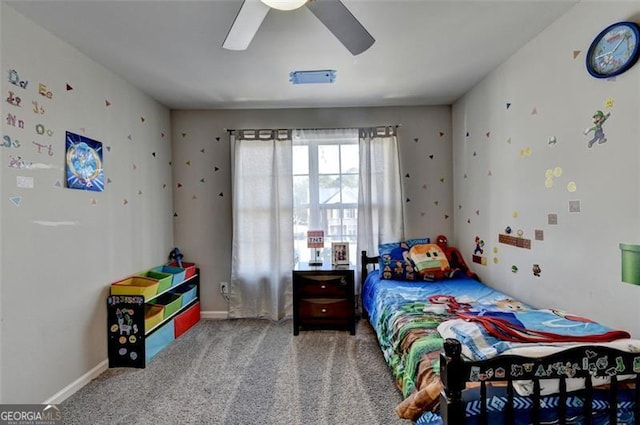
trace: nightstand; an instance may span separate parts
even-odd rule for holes
[[[310,266],[302,264],[293,269],[293,335],[298,335],[300,329],[348,329],[351,335],[355,335],[355,306],[354,283],[354,266]]]

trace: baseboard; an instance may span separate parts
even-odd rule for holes
[[[79,390],[95,378],[108,369],[108,359],[105,359],[89,371],[51,397],[43,402],[43,404],[59,404]]]
[[[201,319],[213,320],[228,319],[228,311],[201,311]]]

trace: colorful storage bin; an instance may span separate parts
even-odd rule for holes
[[[175,330],[175,338],[177,338],[183,334],[200,320],[200,303],[198,302],[186,310],[175,317],[174,321],[173,319]]]
[[[145,319],[145,332],[147,332],[160,323],[164,318],[164,307],[161,305],[146,304],[145,307],[145,311],[144,315]]]
[[[173,293],[181,295],[182,303],[182,307],[187,305],[195,299],[197,290],[196,284],[184,284],[170,291]]]
[[[182,306],[182,297],[180,294],[172,293],[168,293],[161,295],[149,305],[157,305],[163,307],[164,314],[163,319],[166,319],[178,311]]]
[[[145,359],[147,363],[169,344],[175,339],[175,329],[173,320],[171,320],[146,338],[145,339]]]
[[[168,266],[181,268],[185,269],[185,279],[188,279],[194,276],[196,272],[196,267],[195,263],[191,263],[182,261],[184,262],[181,262],[181,266],[176,262],[172,262],[168,264]]]
[[[172,287],[177,285],[185,280],[185,276],[186,272],[185,269],[181,268],[163,265],[152,269],[154,271],[164,273],[168,273],[173,275],[172,283]]]
[[[133,276],[111,284],[110,291],[111,295],[142,295],[146,300],[156,295],[159,282],[158,280],[140,276]]]
[[[164,273],[153,270],[148,271],[137,274],[137,276],[147,277],[148,278],[153,279],[158,281],[158,284],[156,294],[160,294],[168,290],[172,285],[173,279],[173,275],[169,273]]]

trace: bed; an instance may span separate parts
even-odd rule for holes
[[[361,255],[362,299],[363,317],[368,320],[376,334],[380,347],[403,398],[396,411],[400,417],[412,420],[418,425],[523,424],[640,424],[640,396],[635,389],[640,383],[640,341],[631,339],[626,332],[608,328],[585,318],[554,310],[537,310],[482,283],[471,274],[440,275],[427,281],[414,278],[397,280],[389,274],[380,256],[368,256],[364,250]],[[537,329],[536,320],[545,325]]]

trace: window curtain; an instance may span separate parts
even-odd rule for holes
[[[359,153],[360,157],[358,217],[358,251],[366,250],[369,256],[378,255],[378,244],[403,240],[404,236],[403,203],[401,175],[396,127],[381,127],[360,130]],[[358,253],[358,270],[360,270],[360,253]],[[360,282],[360,277],[355,281]]]
[[[292,315],[292,295],[293,243],[292,144],[290,131],[247,131],[243,130],[231,135],[233,159],[233,225],[232,264],[229,309],[229,318],[264,318],[276,321]]]

